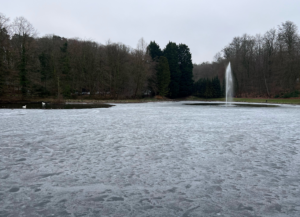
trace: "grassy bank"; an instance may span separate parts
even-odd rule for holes
[[[63,99],[59,100],[62,102],[69,103],[136,103],[153,102],[170,101],[174,101],[171,99],[166,99],[168,98],[163,99],[151,98],[131,99],[95,99],[87,97],[83,97],[85,98],[69,99]],[[19,98],[0,98],[0,103],[39,103],[43,102],[52,103],[57,103],[58,100],[55,98],[25,98],[23,99]]]
[[[240,102],[257,103],[266,103],[283,104],[300,104],[300,98],[233,98],[233,101],[236,102]],[[185,100],[200,101],[225,101],[225,98],[215,98],[209,99],[193,97],[193,96],[188,98]]]
[[[113,99],[107,100],[89,99],[66,99],[65,101],[69,103],[137,103],[152,102],[169,101],[173,101],[171,100],[160,100],[153,98],[147,98],[143,99]]]
[[[268,99],[254,98],[235,98],[234,101],[237,102],[244,102],[261,103],[266,103],[283,104],[300,104],[300,99],[298,98],[287,98],[289,99],[283,98]]]
[[[110,100],[103,100],[83,99],[77,100],[69,99],[65,102],[82,103],[133,103],[153,102],[170,101],[225,101],[225,98],[213,98],[211,99],[199,98],[191,96],[191,97],[175,99],[158,99],[154,98],[134,99],[130,99]],[[233,101],[236,102],[260,103],[264,103],[285,104],[300,104],[300,99],[290,98],[292,99],[286,99],[278,98],[274,99],[256,98],[234,98]]]

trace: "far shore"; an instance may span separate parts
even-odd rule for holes
[[[135,103],[158,102],[167,102],[190,101],[202,101],[206,102],[215,101],[225,101],[225,98],[200,98],[192,96],[191,97],[183,98],[172,99],[166,98],[158,98],[154,97],[135,99],[93,99],[89,98],[71,99],[58,100],[53,98],[45,98],[15,99],[17,98],[11,99],[0,99],[0,103],[18,103],[22,104],[29,103],[39,103],[43,102],[50,103],[91,103],[95,104],[110,103]],[[260,103],[285,104],[300,104],[300,98],[233,98],[234,103],[235,102]]]

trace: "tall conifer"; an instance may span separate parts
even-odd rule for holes
[[[170,71],[171,79],[169,87],[169,95],[171,98],[175,98],[179,96],[180,86],[180,82],[181,74],[179,66],[178,53],[178,46],[175,44],[177,43],[169,42],[166,47],[163,51],[163,56],[165,56],[168,60]]]
[[[158,91],[159,95],[164,96],[166,96],[168,93],[169,89],[170,77],[170,73],[168,61],[166,57],[161,56],[159,59],[159,62],[157,70],[158,89]]]
[[[189,50],[188,46],[184,44],[180,44],[178,47],[178,60],[180,63],[180,72],[181,70],[180,85],[179,96],[183,97],[188,96],[192,94],[193,80],[193,67],[190,50]]]
[[[158,60],[161,55],[162,57],[162,52],[158,44],[154,41],[153,42],[151,41],[147,48],[147,51],[150,56],[151,56],[152,60]]]

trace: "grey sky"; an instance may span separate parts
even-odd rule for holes
[[[191,50],[193,62],[198,63],[206,61],[212,61],[215,54],[220,51],[236,36],[240,36],[245,33],[252,35],[259,33],[263,34],[270,29],[288,20],[294,22],[300,29],[300,0],[205,0],[186,0],[182,1],[170,0],[99,0],[6,0],[0,0],[1,12],[12,20],[16,17],[23,16],[38,30],[40,37],[49,34],[53,34],[68,38],[77,37],[83,39],[91,39],[99,43],[105,44],[109,39],[113,42],[120,42],[135,48],[139,39],[142,37],[148,42],[155,40],[163,49],[169,41],[187,44]]]

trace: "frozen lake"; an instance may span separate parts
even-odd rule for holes
[[[185,102],[167,102],[163,103],[121,104],[109,108],[62,110],[0,109],[0,216],[69,216],[73,217],[86,216],[142,216],[170,216],[174,217],[219,216],[234,217],[249,216],[270,216],[274,217],[289,216],[300,217],[300,106],[285,106],[265,108],[255,107],[231,107],[184,105]]]

